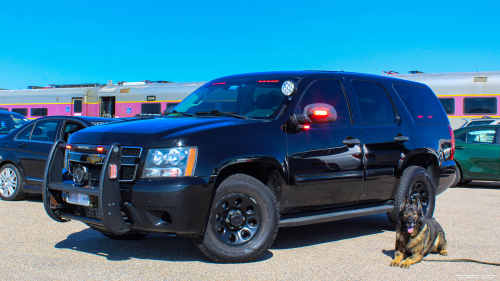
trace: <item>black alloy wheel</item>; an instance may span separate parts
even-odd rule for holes
[[[215,206],[215,214],[212,218],[212,230],[214,234],[221,242],[231,246],[239,246],[250,242],[259,233],[261,221],[261,211],[255,199],[240,193],[241,194],[230,194],[225,196],[218,201]]]
[[[387,213],[390,222],[393,227],[397,228],[402,209],[403,211],[406,204],[410,204],[419,196],[425,217],[430,218],[433,216],[435,205],[435,191],[437,187],[434,186],[434,182],[427,170],[419,166],[410,166],[405,169],[401,178],[399,188],[394,201],[394,210]]]
[[[267,251],[274,241],[279,227],[279,211],[277,202],[273,193],[267,186],[257,179],[245,174],[234,174],[223,180],[216,190],[210,213],[203,236],[192,239],[196,247],[207,257],[217,262],[248,262],[255,261]]]

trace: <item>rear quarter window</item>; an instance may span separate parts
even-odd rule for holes
[[[413,86],[402,84],[395,84],[393,86],[397,93],[398,93],[413,119],[418,124],[450,124],[441,104],[435,95],[429,88]]]

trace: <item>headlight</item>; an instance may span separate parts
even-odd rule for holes
[[[191,176],[193,175],[197,157],[197,147],[179,147],[175,148],[149,149],[143,172],[143,178],[164,177],[172,177]]]

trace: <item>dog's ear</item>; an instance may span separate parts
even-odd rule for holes
[[[416,199],[416,205],[421,216],[424,216],[423,210],[422,203],[420,199],[420,197],[419,195]]]

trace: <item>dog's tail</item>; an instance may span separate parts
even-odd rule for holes
[[[424,261],[444,262],[473,262],[482,264],[491,265],[500,266],[500,263],[497,263],[480,261],[472,259],[438,259],[440,260],[434,259],[424,259]]]

